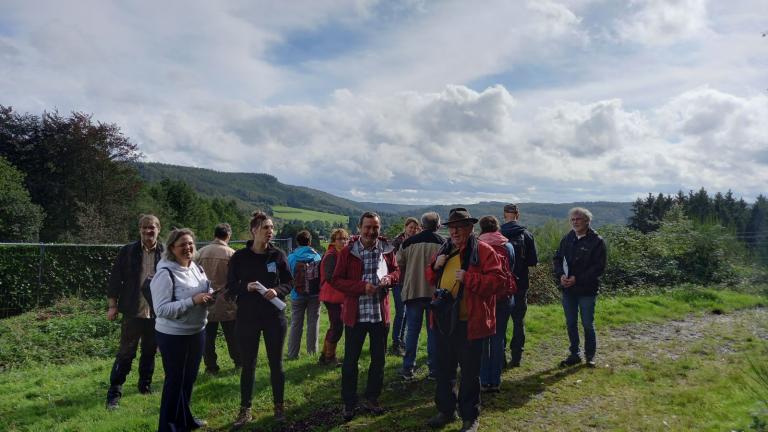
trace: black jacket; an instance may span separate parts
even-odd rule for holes
[[[236,320],[252,322],[279,317],[284,317],[284,312],[280,311],[258,292],[248,292],[247,287],[248,283],[258,281],[267,288],[275,289],[280,299],[285,300],[285,296],[291,291],[293,280],[285,253],[270,243],[265,254],[255,254],[251,248],[253,241],[248,241],[245,248],[236,251],[230,258],[227,281],[227,297],[236,298],[237,308],[237,316]]]
[[[578,240],[574,231],[570,231],[561,241],[553,260],[555,282],[561,289],[565,289],[577,295],[597,295],[599,291],[599,277],[604,273],[607,262],[607,250],[604,240],[593,229],[589,228],[585,236]],[[560,284],[560,277],[565,274],[563,262],[564,258],[567,263],[568,271],[568,276],[575,276],[576,284],[569,288],[563,288]]]
[[[528,267],[532,267],[538,264],[537,250],[534,238],[532,234],[526,227],[521,225],[516,221],[511,221],[503,224],[500,228],[501,233],[515,246],[515,265],[513,272],[518,279],[518,294],[528,289],[529,285],[529,271]],[[524,243],[523,248],[518,248],[516,244],[521,235]]]
[[[131,317],[136,315],[138,311],[139,297],[141,294],[141,287],[144,281],[140,281],[143,251],[141,241],[136,241],[122,247],[112,268],[108,283],[107,298],[116,298],[118,302],[118,311],[124,315]],[[160,259],[164,249],[162,244],[158,242],[155,249],[155,267]]]

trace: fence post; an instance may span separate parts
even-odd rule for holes
[[[40,304],[40,296],[43,291],[43,286],[42,288],[43,280],[43,274],[45,254],[45,244],[40,242],[40,257],[39,261],[38,282],[38,287],[36,300],[35,307],[37,308]]]

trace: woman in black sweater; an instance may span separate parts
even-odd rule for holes
[[[228,295],[237,297],[236,334],[241,354],[242,368],[240,381],[241,397],[241,408],[233,427],[242,427],[252,419],[251,404],[254,382],[255,366],[261,334],[263,334],[267,352],[273,396],[275,420],[284,421],[284,393],[285,375],[282,363],[282,355],[287,326],[284,310],[278,308],[270,301],[276,297],[283,300],[293,284],[285,253],[270,243],[274,232],[274,224],[266,214],[260,211],[254,211],[250,223],[250,229],[253,239],[247,243],[246,248],[236,251],[230,260],[227,285]],[[259,292],[258,282],[266,289]]]

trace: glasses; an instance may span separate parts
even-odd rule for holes
[[[586,219],[582,217],[573,217],[575,218],[571,218],[570,221],[574,222],[575,221],[582,221]]]

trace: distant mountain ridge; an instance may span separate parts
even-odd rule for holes
[[[351,216],[353,221],[363,212],[371,210],[380,213],[388,219],[404,216],[413,216],[418,217],[426,211],[437,211],[443,218],[447,218],[449,209],[458,206],[466,207],[473,216],[494,215],[501,219],[504,202],[482,202],[474,204],[434,205],[415,205],[365,202],[358,202],[333,195],[319,190],[306,187],[289,185],[279,182],[277,178],[268,174],[252,173],[221,172],[210,169],[142,162],[137,164],[138,171],[143,179],[148,182],[157,182],[165,178],[184,181],[199,193],[209,197],[232,198],[245,209],[277,205],[282,205]],[[607,224],[626,224],[628,219],[632,214],[632,202],[598,202],[561,203],[557,204],[545,203],[518,203],[521,211],[521,223],[530,226],[539,226],[552,219],[566,220],[568,210],[575,206],[587,207],[593,214],[595,226]]]

